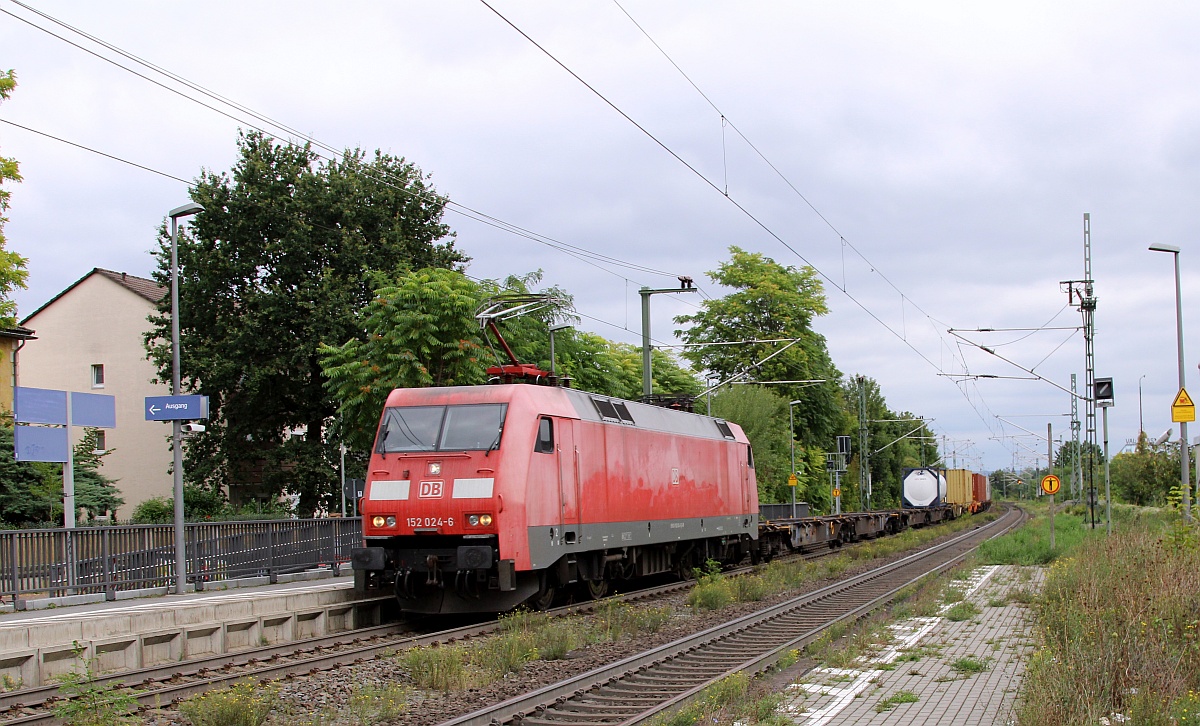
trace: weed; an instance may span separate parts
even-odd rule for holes
[[[1005,607],[1007,605],[1008,601],[1007,597],[1003,596],[991,596],[986,605],[991,608]]]
[[[4,674],[0,682],[0,691],[9,691],[18,690],[23,687],[23,679],[14,679],[10,674]]]
[[[943,593],[942,599],[946,604],[961,602],[965,596],[963,591],[957,587],[948,587]]]
[[[620,640],[626,638],[635,637],[640,634],[653,633],[661,629],[671,619],[671,609],[667,607],[635,607],[625,603],[609,600],[598,606],[593,619],[593,639],[599,642]]]
[[[955,604],[947,610],[944,616],[950,621],[959,622],[968,620],[980,613],[979,608],[973,603],[965,600]]]
[[[1010,591],[1008,595],[1009,600],[1016,603],[1025,605],[1032,604],[1036,599],[1036,594],[1031,590],[1027,588],[1017,588]]]
[[[499,634],[485,640],[473,650],[472,661],[485,670],[498,677],[508,673],[519,672],[526,662],[539,659],[536,636],[529,632],[513,631],[507,633]]]
[[[444,691],[458,690],[466,686],[467,679],[466,656],[464,649],[459,646],[426,647],[407,650],[400,654],[399,659],[416,685],[421,688]]]
[[[950,663],[950,668],[958,673],[967,674],[974,674],[983,672],[988,670],[990,659],[981,659],[974,656],[967,656],[958,659]]]
[[[882,713],[890,710],[900,704],[909,703],[917,703],[919,699],[917,695],[909,691],[900,691],[886,698],[881,700],[875,705],[874,710],[878,713]]]
[[[586,633],[570,621],[564,620],[556,620],[548,623],[535,633],[535,639],[534,647],[539,658],[543,660],[560,660],[569,652],[581,646],[586,639]]]
[[[407,687],[400,685],[377,686],[373,685],[365,685],[356,689],[351,693],[347,709],[353,721],[361,726],[372,726],[379,723],[395,720],[402,716],[407,708],[410,691]]]
[[[54,712],[56,717],[73,726],[110,726],[118,724],[130,723],[129,713],[138,706],[134,694],[112,684],[104,686],[97,683],[94,660],[85,658],[85,648],[76,641],[73,645],[73,653],[82,670],[78,666],[70,672],[59,677],[59,694],[67,699],[54,706]]]
[[[270,713],[278,703],[278,689],[274,687],[262,687],[250,682],[244,682],[227,688],[208,692],[181,704],[179,708],[181,714],[190,720],[194,726],[261,726],[266,723]]]

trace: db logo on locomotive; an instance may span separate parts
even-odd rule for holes
[[[418,494],[418,498],[441,498],[443,494],[444,481],[422,481],[419,483]]]

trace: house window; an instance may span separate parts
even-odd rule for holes
[[[97,430],[96,435],[95,448],[92,452],[99,455],[107,450],[106,437],[106,431],[102,430]]]
[[[104,388],[104,364],[92,364],[91,369],[91,384],[92,388]]]

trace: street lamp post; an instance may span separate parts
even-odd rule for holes
[[[789,401],[789,437],[791,456],[791,475],[796,477],[795,451],[794,440],[794,420],[793,407],[801,402],[801,400]],[[796,486],[791,486],[792,510],[792,516],[794,520],[797,517],[796,506]]]
[[[1146,376],[1144,373],[1139,379],[1139,437],[1144,431],[1144,427],[1143,408],[1142,403],[1143,399],[1142,394],[1142,382]]]
[[[1176,294],[1178,367],[1179,387],[1181,391],[1185,388],[1185,371],[1181,291],[1179,260],[1180,247],[1163,244],[1154,244],[1149,247],[1149,251],[1156,251],[1167,252],[1173,254],[1174,264]],[[1189,464],[1189,455],[1187,429],[1187,422],[1180,421],[1181,469],[1181,485],[1184,507],[1184,521],[1191,521],[1191,506]]]
[[[178,218],[194,215],[203,211],[203,207],[195,203],[189,203],[170,210],[171,228],[170,273],[172,358],[172,396],[180,395],[180,350],[178,272]],[[181,420],[172,420],[174,538],[175,554],[176,594],[183,594],[186,586],[186,563],[183,488],[183,466],[181,446]]]

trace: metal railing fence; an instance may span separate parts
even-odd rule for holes
[[[175,551],[172,525],[126,525],[85,528],[0,531],[0,600],[16,603],[24,599],[103,593],[108,600],[114,600],[118,591],[173,586],[175,582]],[[360,546],[362,539],[361,518],[310,519],[190,523],[185,525],[186,578],[202,590],[205,582],[267,575],[273,583],[279,575],[349,561],[351,547]]]

